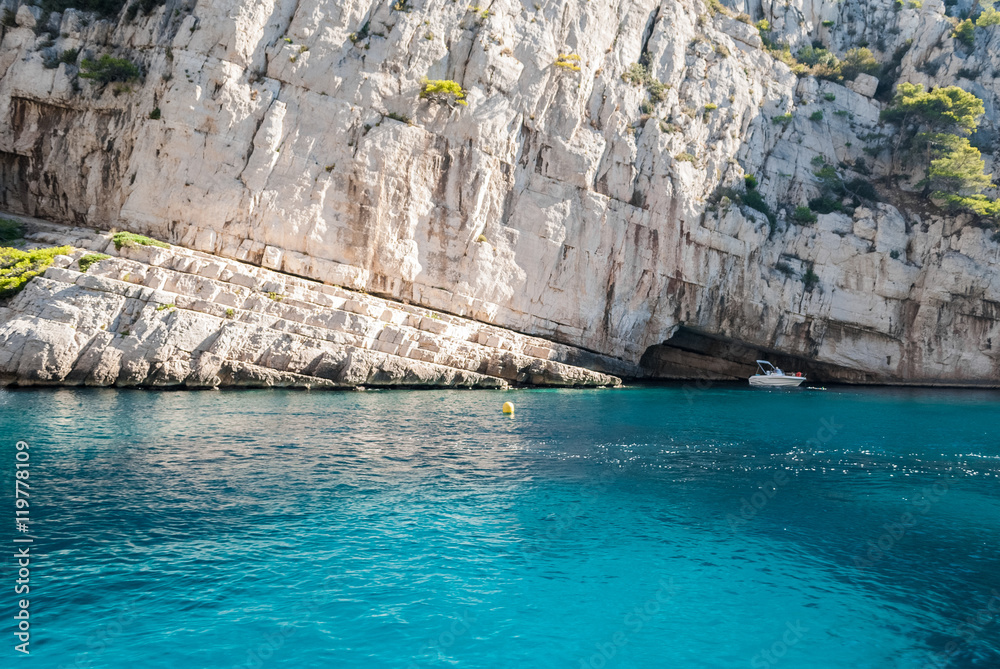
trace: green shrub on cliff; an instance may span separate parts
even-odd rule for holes
[[[982,28],[1000,24],[1000,12],[993,7],[985,7],[976,22],[976,26]]]
[[[580,71],[581,68],[579,64],[581,59],[580,56],[574,53],[570,54],[564,54],[560,53],[557,58],[554,64],[557,67],[568,70],[575,71]]]
[[[956,86],[951,86],[925,91],[923,84],[900,83],[892,103],[881,115],[882,120],[899,123],[903,126],[912,123],[926,126],[932,132],[956,132],[960,134],[968,134],[976,130],[980,118],[985,112],[984,102],[976,96]]]
[[[971,19],[965,19],[956,26],[951,34],[951,36],[965,45],[969,49],[973,48],[975,43],[975,35],[974,33],[975,25]]]
[[[445,104],[452,106],[456,104],[467,106],[468,102],[465,100],[466,92],[457,82],[450,80],[429,80],[425,78],[422,81],[419,97],[433,102]]]
[[[0,218],[0,241],[11,241],[23,237],[23,228],[22,224],[15,220]]]
[[[82,61],[79,77],[95,80],[102,84],[114,82],[128,82],[138,79],[140,75],[138,67],[127,59],[118,59],[104,53],[98,60],[86,59]]]
[[[0,298],[7,298],[21,291],[31,279],[40,274],[51,264],[55,256],[68,254],[72,252],[72,248],[68,246],[36,249],[25,251],[8,247],[0,248]]]
[[[919,84],[901,83],[891,106],[882,113],[882,119],[898,123],[903,134],[902,148],[914,159],[925,165],[926,177],[921,183],[924,187],[924,195],[936,200],[942,200],[950,210],[965,210],[978,215],[995,218],[1000,217],[1000,204],[980,192],[993,187],[992,175],[985,173],[985,163],[978,148],[972,146],[966,136],[974,133],[985,110],[983,101],[976,96],[956,86],[951,86],[927,91]]]
[[[83,256],[77,261],[81,272],[87,272],[91,266],[103,260],[110,258],[109,255],[98,253],[91,254],[87,254]]]
[[[152,239],[148,237],[128,232],[119,232],[114,234],[112,239],[115,245],[116,249],[120,249],[124,246],[129,247],[138,245],[153,246],[165,248],[169,248],[171,246],[164,242]]]

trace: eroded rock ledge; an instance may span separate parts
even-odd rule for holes
[[[76,385],[134,387],[300,387],[305,388],[428,387],[503,388],[512,385],[557,386],[618,386],[618,377],[566,363],[572,361],[627,374],[631,368],[623,362],[485,324],[177,247],[131,246],[116,250],[110,233],[45,224],[27,237],[35,245],[72,245],[76,250],[69,256],[57,256],[53,265],[0,308],[0,385]],[[79,258],[95,250],[113,256],[80,272]]]

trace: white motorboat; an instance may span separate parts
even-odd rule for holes
[[[758,373],[748,378],[751,386],[776,388],[789,387],[797,387],[807,379],[801,373],[793,374],[787,374],[767,361],[757,360]]]

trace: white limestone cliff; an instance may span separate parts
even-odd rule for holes
[[[615,2],[611,0],[499,0],[478,6],[446,1],[171,0],[144,16],[107,21],[72,10],[47,16],[37,7],[16,5],[16,26],[4,28],[0,64],[0,163],[2,207],[20,213],[87,226],[128,228],[190,249],[409,303],[614,357],[636,375],[699,376],[733,346],[814,362],[831,378],[859,381],[996,384],[1000,375],[992,340],[1000,335],[997,245],[990,231],[935,212],[901,191],[849,215],[825,214],[812,227],[792,224],[789,210],[815,194],[814,158],[841,166],[846,178],[888,173],[892,153],[879,147],[881,103],[873,97],[878,83],[862,77],[846,85],[798,77],[763,49],[757,29],[735,17],[739,11],[770,22],[773,33],[797,47],[819,39],[840,53],[865,41],[884,60],[899,56],[898,80],[937,85],[959,82],[986,102],[980,145],[992,165],[1000,78],[1000,27],[979,29],[972,53],[956,47],[940,0],[895,10],[892,3],[830,0],[752,1],[719,13],[700,0]],[[45,65],[71,47],[95,56],[108,52],[140,64],[145,76],[127,91],[79,78],[77,64]],[[720,187],[737,186],[750,173],[779,218],[773,230],[763,215],[716,199]],[[455,80],[468,90],[468,107],[439,105],[418,98],[422,78]],[[621,76],[639,60],[668,88],[663,101],[643,110],[648,91]],[[657,344],[694,335],[701,341],[664,357]],[[580,71],[555,66],[559,54],[579,54]],[[981,73],[974,81],[957,79],[972,69]],[[722,364],[721,377],[740,375]]]

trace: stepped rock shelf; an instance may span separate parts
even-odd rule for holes
[[[77,385],[132,387],[287,387],[310,388],[417,387],[505,388],[511,385],[596,387],[621,385],[619,378],[565,362],[583,359],[591,367],[623,367],[625,363],[508,330],[177,247],[125,246],[117,251],[109,233],[46,224],[27,237],[32,245],[72,245],[75,251],[70,256],[57,256],[53,265],[0,307],[0,385]],[[78,259],[94,250],[112,255],[81,272]]]

